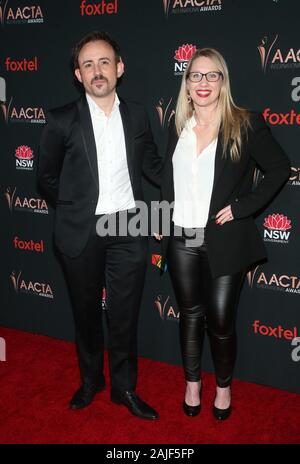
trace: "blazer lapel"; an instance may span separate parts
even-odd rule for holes
[[[226,159],[223,155],[223,147],[221,139],[221,134],[219,131],[216,150],[215,159],[214,173],[213,190],[214,190],[219,180],[223,170],[226,164]]]
[[[210,205],[209,212],[209,218],[214,220],[214,214],[218,211],[214,211],[215,209],[216,200],[218,199],[218,195],[222,194],[219,188],[219,183],[224,169],[227,164],[227,157],[223,157],[223,151],[222,136],[221,131],[219,131],[215,157],[214,174],[213,186]]]
[[[166,199],[170,202],[174,202],[174,185],[173,170],[173,166],[172,162],[173,156],[178,140],[178,136],[176,130],[174,118],[170,121],[169,135],[168,142],[164,162],[163,173],[163,177],[162,188],[165,199]]]
[[[120,100],[120,106],[119,106],[123,127],[125,140],[126,152],[127,161],[129,174],[132,186],[134,188],[133,169],[133,147],[134,135],[129,112],[128,107],[123,99],[119,98]]]
[[[87,101],[85,96],[77,101],[78,112],[79,116],[79,125],[80,129],[85,152],[91,171],[92,176],[97,187],[99,190],[98,166],[96,145],[94,135],[93,127],[90,113]]]

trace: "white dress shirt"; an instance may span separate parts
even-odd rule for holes
[[[175,225],[187,228],[204,228],[207,222],[214,178],[214,170],[217,139],[213,140],[198,156],[197,151],[197,137],[193,129],[197,124],[193,115],[187,122],[179,138],[172,160],[173,165],[174,185],[175,200],[174,204],[173,219]]]
[[[119,106],[120,102],[117,95],[110,115],[106,116],[104,112],[94,101],[89,95],[86,95],[91,116],[96,146],[98,167],[99,185],[99,196],[95,214],[110,214],[136,207],[129,175],[126,152],[125,140],[123,126]]]

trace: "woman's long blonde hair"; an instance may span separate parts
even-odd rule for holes
[[[220,127],[217,128],[215,136],[217,137],[220,128],[223,145],[223,157],[229,147],[231,161],[236,161],[240,158],[240,154],[242,141],[242,129],[250,126],[250,117],[249,113],[246,109],[238,107],[234,102],[231,93],[229,76],[227,64],[221,54],[216,50],[212,48],[203,48],[197,50],[193,55],[188,64],[184,73],[178,98],[176,108],[175,119],[175,123],[178,136],[180,135],[187,121],[192,117],[194,109],[193,101],[189,101],[186,81],[194,60],[203,56],[211,59],[214,63],[218,71],[222,72],[222,84],[219,97],[217,110],[220,118]]]

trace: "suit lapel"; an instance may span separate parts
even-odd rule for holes
[[[123,126],[125,140],[126,152],[127,162],[129,174],[132,186],[134,186],[133,173],[133,152],[134,154],[133,145],[134,137],[132,125],[128,107],[123,99],[119,98],[120,100],[120,104],[119,108]]]
[[[85,152],[91,171],[92,176],[97,187],[99,190],[98,166],[96,145],[94,135],[93,127],[90,113],[87,101],[85,96],[78,100],[77,104],[79,119],[79,124],[83,143]]]

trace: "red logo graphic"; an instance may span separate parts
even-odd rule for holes
[[[33,251],[37,252],[44,253],[44,241],[40,239],[40,242],[35,242],[32,240],[20,240],[18,237],[14,237],[12,241],[15,249],[25,250],[29,251]]]
[[[176,50],[174,58],[178,61],[181,62],[185,61],[189,61],[197,49],[197,47],[191,44],[186,44],[181,46]]]
[[[162,256],[157,254],[152,254],[152,264],[157,267],[160,268],[161,268],[161,264]]]
[[[288,329],[284,329],[280,324],[278,327],[273,327],[265,325],[262,325],[259,320],[255,320],[252,325],[255,334],[259,334],[265,336],[273,337],[279,339],[293,340],[297,335],[297,328],[295,325],[292,330]]]
[[[25,58],[21,60],[13,60],[9,57],[7,57],[5,61],[6,71],[14,72],[23,71],[21,72],[28,71],[37,71],[38,69],[38,58],[35,56],[33,59],[29,60]]]
[[[28,146],[24,145],[17,147],[15,154],[18,159],[26,159],[28,160],[33,158],[33,151]]]
[[[264,227],[265,227],[272,230],[288,230],[292,228],[291,224],[291,220],[290,220],[285,216],[282,214],[272,214],[265,218]]]
[[[33,169],[33,163],[34,163],[33,159],[34,157],[33,152],[30,147],[26,146],[27,145],[22,145],[17,148],[15,152],[16,162],[16,169],[21,170],[27,170],[32,171]]]
[[[271,125],[300,125],[300,114],[298,113],[293,109],[288,113],[281,113],[271,112],[271,108],[267,108],[263,110],[263,115],[266,121],[267,122]]]
[[[103,0],[97,3],[87,4],[87,0],[82,0],[81,3],[80,8],[81,12],[81,16],[88,15],[86,16],[91,16],[109,14],[117,14],[118,12],[118,0],[107,2]]]

